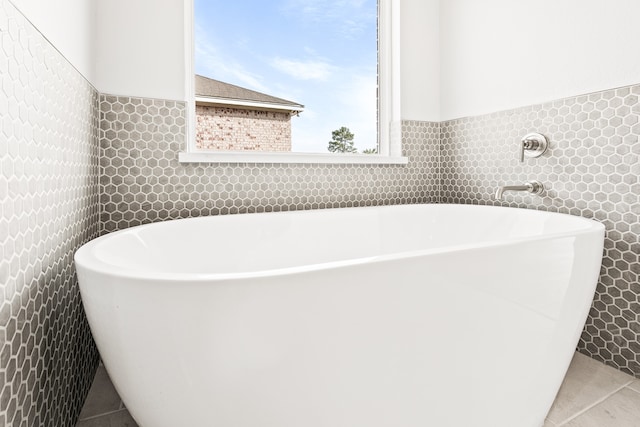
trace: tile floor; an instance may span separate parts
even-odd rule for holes
[[[578,353],[576,353],[559,393],[543,427],[640,427],[640,380],[623,373]],[[104,368],[100,366],[76,427],[134,427],[138,426],[123,405]]]

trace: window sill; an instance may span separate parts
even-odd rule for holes
[[[264,164],[279,163],[306,164],[387,164],[404,165],[408,163],[408,157],[392,157],[383,155],[369,154],[333,154],[311,153],[279,153],[271,152],[259,153],[237,152],[179,152],[179,163],[260,163]]]

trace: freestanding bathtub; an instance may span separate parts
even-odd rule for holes
[[[396,206],[222,216],[178,220],[136,227],[100,237],[80,248],[75,257],[83,302],[101,357],[123,401],[141,427],[541,427],[571,359],[593,297],[602,255],[604,227],[595,221],[570,216],[522,209],[457,205],[406,205]]]

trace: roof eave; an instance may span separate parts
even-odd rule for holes
[[[197,104],[219,105],[230,106],[249,107],[272,110],[280,110],[298,113],[304,111],[304,106],[297,104],[283,104],[271,103],[256,101],[252,101],[215,97],[195,96],[195,100]]]

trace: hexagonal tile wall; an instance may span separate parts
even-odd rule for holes
[[[98,93],[31,25],[7,0],[0,0],[0,237],[0,401],[0,426],[71,426],[75,423],[98,363],[98,357],[82,307],[73,264],[73,252],[83,243],[98,235],[99,205]]]
[[[600,220],[606,227],[605,253],[596,296],[579,345],[580,351],[626,372],[640,376],[640,145],[638,139],[640,135],[640,86],[630,86],[482,116],[442,122],[442,201],[448,203],[490,204],[566,213]],[[541,158],[527,158],[523,164],[518,161],[519,140],[532,130],[544,134],[550,141],[550,149]],[[540,196],[507,192],[502,202],[494,200],[492,196],[498,186],[523,183],[535,178],[545,185],[545,193]]]
[[[403,123],[403,152],[410,160],[408,166],[362,165],[225,164],[213,165],[179,163],[177,157],[184,143],[185,123],[185,104],[178,102],[102,95],[100,103],[101,115],[101,224],[105,232],[160,220],[208,215],[377,205],[382,204],[420,203],[437,202],[439,139],[439,125],[435,123],[408,121]]]

